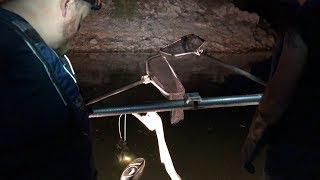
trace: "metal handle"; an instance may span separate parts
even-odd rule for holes
[[[146,82],[144,81],[146,80],[142,79],[141,80],[128,85],[114,91],[105,95],[101,96],[90,101],[85,105],[88,105],[86,106],[91,105],[107,98],[120,93],[127,90],[142,84]]]
[[[239,68],[232,65],[226,63],[214,57],[207,54],[202,54],[214,61],[218,64],[230,70],[234,71],[234,72],[244,76],[264,86],[268,86],[266,85],[268,84],[259,78],[255,76],[250,73]]]

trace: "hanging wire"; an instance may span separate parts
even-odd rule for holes
[[[123,114],[121,114],[118,119],[118,127],[120,139],[122,139],[121,128],[121,118]]]
[[[126,137],[126,125],[127,123],[126,124],[127,120],[127,116],[125,113],[124,118],[124,137],[122,137],[121,128],[121,117],[124,115],[122,114],[121,114],[118,119],[118,129],[120,138],[124,140],[125,142],[127,138]]]
[[[127,122],[126,124],[127,120],[127,116],[125,113],[124,118],[124,140],[126,143],[126,126]]]

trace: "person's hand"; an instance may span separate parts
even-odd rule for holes
[[[243,166],[247,171],[248,172],[252,174],[256,173],[255,172],[255,167],[250,161],[246,161],[248,162],[245,162],[244,166]]]
[[[255,171],[255,167],[252,162],[265,144],[266,144],[266,137],[267,123],[266,119],[263,118],[259,110],[257,110],[255,114],[246,139],[245,142],[242,147],[241,154],[241,161],[244,168],[250,173],[254,173]]]
[[[247,138],[242,148],[241,155],[241,161],[243,168],[247,171],[252,174],[255,173],[255,167],[252,162],[254,160],[255,156],[256,148],[256,144],[249,138]]]

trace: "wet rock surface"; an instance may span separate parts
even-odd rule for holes
[[[149,52],[156,51],[161,47],[174,41],[187,34],[196,34],[206,40],[207,44],[205,47],[208,51],[215,52],[228,52],[234,53],[264,50],[270,50],[274,43],[274,38],[268,31],[261,28],[260,17],[256,14],[243,11],[236,7],[231,1],[225,0],[213,1],[203,0],[120,0],[118,1],[105,1],[102,9],[98,12],[94,12],[87,18],[75,40],[72,47],[72,51],[77,52],[89,51],[94,52]]]

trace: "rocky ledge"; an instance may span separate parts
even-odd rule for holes
[[[75,38],[72,47],[72,52],[149,52],[156,51],[161,47],[178,39],[187,34],[196,34],[206,40],[206,49],[212,52],[235,53],[244,53],[252,51],[261,51],[270,50],[274,44],[274,38],[267,28],[262,28],[259,16],[256,14],[243,11],[236,7],[231,1],[225,0],[209,1],[211,0],[124,0],[110,1],[104,1],[103,7],[100,11],[94,12],[88,17],[83,25],[81,30]]]

